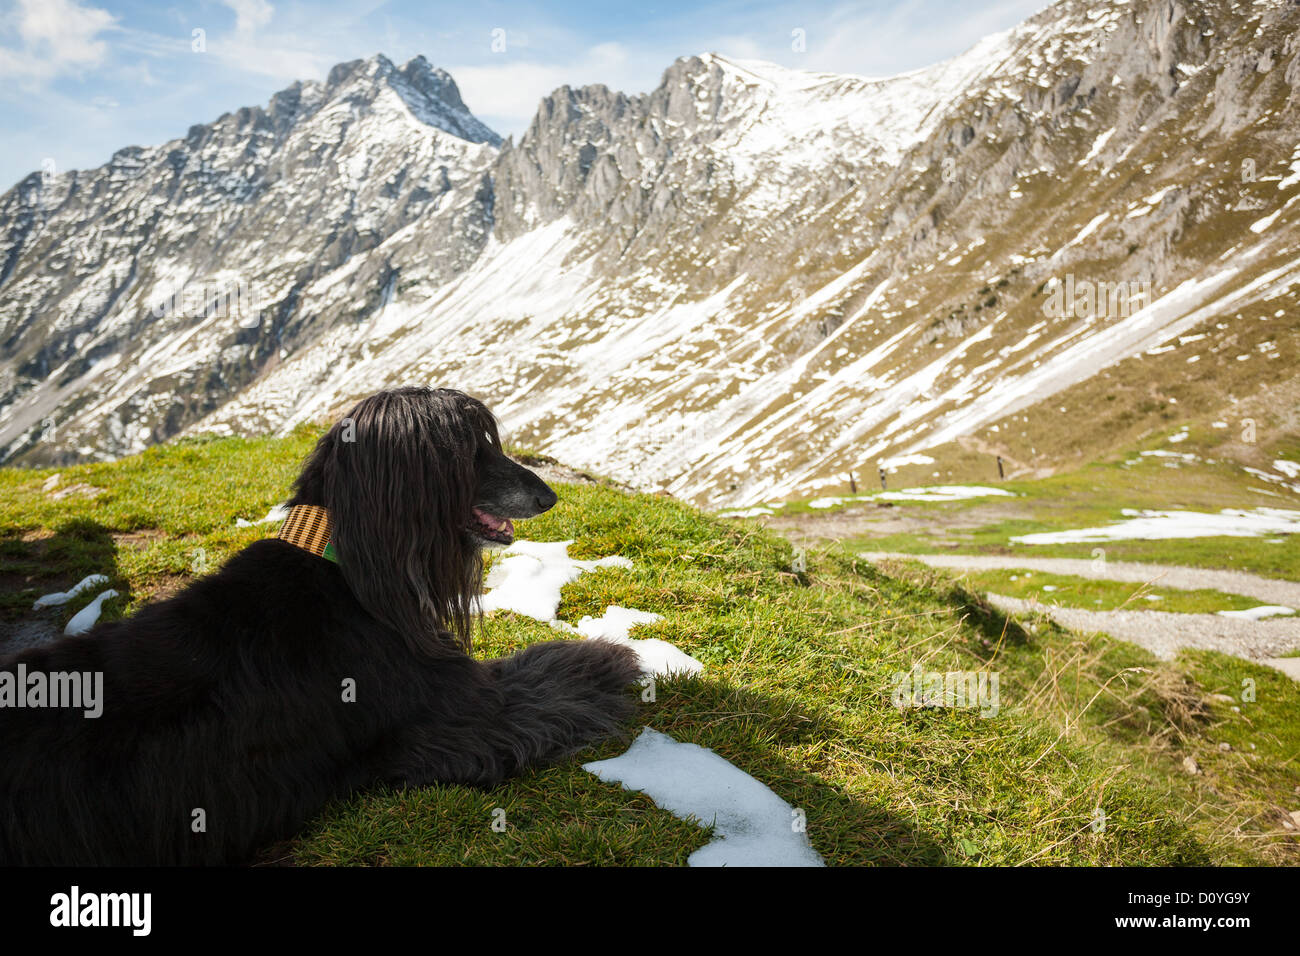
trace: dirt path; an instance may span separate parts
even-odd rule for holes
[[[1215,570],[1153,564],[1107,561],[1098,569],[1090,559],[1048,558],[947,554],[908,554],[863,552],[862,556],[874,562],[885,558],[914,559],[931,566],[964,570],[989,570],[1022,569],[1103,580],[1158,584],[1158,586],[1184,590],[1210,589],[1253,597],[1265,604],[1281,605],[1300,609],[1300,582],[1273,579],[1238,571]]]
[[[1223,617],[1215,614],[1190,614],[1145,610],[1095,611],[1064,607],[989,593],[988,600],[1001,610],[1020,615],[1035,612],[1047,613],[1062,626],[1086,633],[1103,632],[1143,647],[1162,659],[1172,659],[1182,647],[1209,649],[1268,664],[1283,653],[1300,648],[1300,618],[1288,617],[1254,621]]]
[[[1212,614],[1191,614],[1146,610],[1098,611],[1066,607],[989,593],[988,600],[1001,610],[1015,614],[1046,613],[1060,625],[1086,633],[1103,632],[1143,647],[1162,659],[1172,659],[1182,647],[1210,649],[1273,666],[1300,681],[1300,659],[1280,658],[1281,654],[1300,648],[1300,617],[1281,617],[1255,621]],[[934,567],[964,570],[995,570],[1020,569],[1085,577],[1091,579],[1148,583],[1179,589],[1212,589],[1251,596],[1265,603],[1300,608],[1300,583],[1266,578],[1249,573],[1149,564],[1108,561],[1097,567],[1091,560],[973,555],[878,553],[862,553],[868,560],[913,559]]]

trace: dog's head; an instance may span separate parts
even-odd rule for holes
[[[554,491],[533,472],[513,461],[502,452],[492,429],[493,440],[482,443],[477,450],[476,491],[468,528],[469,533],[486,545],[510,545],[514,539],[513,520],[533,517],[550,509],[558,501]]]
[[[333,522],[333,538],[339,565],[354,595],[370,613],[399,631],[413,647],[433,654],[447,649],[447,631],[453,636],[452,649],[467,650],[482,573],[482,546],[510,544],[514,539],[513,521],[538,515],[555,505],[556,495],[537,475],[509,459],[502,450],[494,417],[482,403],[456,390],[409,387],[380,392],[358,403],[320,439],[299,477],[291,504],[315,504],[329,509]]]

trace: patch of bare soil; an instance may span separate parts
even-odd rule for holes
[[[194,580],[186,575],[165,575],[155,580],[145,596],[148,603],[158,603],[172,597]]]
[[[167,537],[166,532],[159,529],[143,529],[132,532],[126,533],[115,533],[110,536],[118,547],[139,548],[144,548],[157,541]]]
[[[19,620],[0,620],[0,658],[34,647],[45,645],[57,639],[61,633],[56,612],[48,610],[41,612],[33,611],[31,615]]]

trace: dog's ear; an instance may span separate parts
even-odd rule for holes
[[[300,477],[295,503],[319,503],[330,510],[333,521],[333,539],[339,566],[353,594],[369,613],[397,630],[414,650],[435,656],[468,652],[482,569],[481,551],[465,530],[476,488],[476,456],[480,441],[496,442],[496,427],[485,407],[462,393],[443,389],[408,388],[382,392],[361,402],[321,440]]]

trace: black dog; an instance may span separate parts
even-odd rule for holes
[[[366,398],[320,440],[298,478],[287,528],[306,525],[306,532],[252,543],[214,574],[134,616],[0,662],[3,672],[102,672],[103,716],[88,719],[80,709],[0,709],[0,864],[172,864],[248,862],[260,848],[294,834],[329,800],[379,782],[405,787],[443,782],[490,786],[530,766],[556,761],[618,731],[635,707],[626,686],[641,674],[633,652],[605,641],[557,641],[534,645],[511,657],[479,663],[467,654],[481,574],[481,545],[513,541],[512,520],[549,510],[557,497],[541,479],[502,454],[494,420],[484,405],[457,391],[404,388]]]

